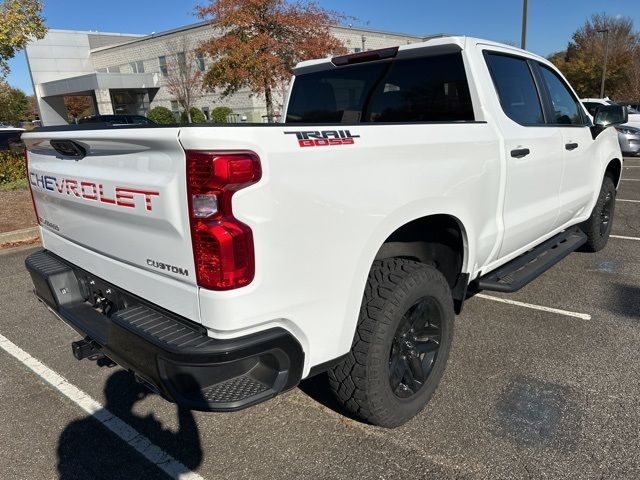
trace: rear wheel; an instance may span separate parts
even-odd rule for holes
[[[605,176],[598,199],[589,219],[579,226],[587,236],[587,242],[582,248],[583,251],[594,252],[600,251],[606,246],[612,229],[615,206],[616,190],[612,177]]]
[[[422,410],[433,394],[443,373],[450,349],[453,332],[454,310],[450,288],[444,276],[433,267],[406,259],[389,259],[375,262],[369,275],[352,349],[346,360],[329,372],[330,385],[336,397],[347,410],[365,421],[384,427],[393,427],[403,424]]]

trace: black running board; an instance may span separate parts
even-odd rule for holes
[[[475,287],[479,290],[486,290],[502,292],[514,292],[525,286],[588,241],[586,235],[577,227],[573,227],[555,236],[507,263],[499,268],[476,280]]]

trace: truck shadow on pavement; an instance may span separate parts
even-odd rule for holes
[[[632,318],[635,320],[640,320],[640,289],[638,286],[620,283],[613,283],[613,295],[611,309],[616,314]]]
[[[302,380],[298,386],[299,389],[309,397],[320,404],[346,418],[362,423],[362,420],[358,418],[344,408],[336,399],[332,393],[329,385],[329,381],[326,373],[322,373],[312,377]]]
[[[95,418],[89,416],[70,423],[60,435],[57,449],[59,478],[64,480],[81,479],[168,478],[160,469],[152,467],[148,461],[121,439],[101,425]],[[164,428],[162,423],[152,413],[142,417],[133,412],[134,406],[150,395],[155,395],[142,385],[135,381],[134,376],[124,370],[117,370],[107,380],[104,391],[106,400],[104,408],[151,441],[151,442],[187,467],[183,473],[187,474],[200,465],[203,456],[199,432],[192,411],[178,407],[178,430],[174,431]]]

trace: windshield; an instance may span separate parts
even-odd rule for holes
[[[623,105],[627,110],[628,114],[640,114],[640,111],[636,110],[636,109],[629,105]],[[619,105],[619,104],[611,100],[606,100],[606,103],[610,105]]]

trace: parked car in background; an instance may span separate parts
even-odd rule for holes
[[[18,142],[22,133],[23,133],[25,129],[4,126],[0,126],[0,151],[4,150],[8,150],[12,141]]]
[[[624,106],[630,107],[636,111],[636,113],[640,113],[640,101],[619,101],[618,104]]]
[[[591,109],[594,111],[598,106],[607,105],[619,105],[618,103],[613,101],[608,98],[601,99],[599,98],[585,98],[580,101],[586,106],[587,110]],[[640,111],[633,108],[627,108],[628,114],[628,122],[624,125],[639,128],[640,128]]]
[[[94,115],[85,117],[78,120],[78,124],[91,123],[103,123],[117,125],[156,125],[155,122],[141,115]]]
[[[617,125],[615,128],[618,134],[618,138],[623,155],[628,156],[635,156],[640,155],[640,128],[633,126],[629,123],[622,125]],[[617,104],[607,99],[583,99],[582,103],[593,118],[599,107],[605,105]],[[631,107],[626,105],[630,121],[633,115],[640,117],[640,113]],[[640,127],[640,122],[637,123]]]

